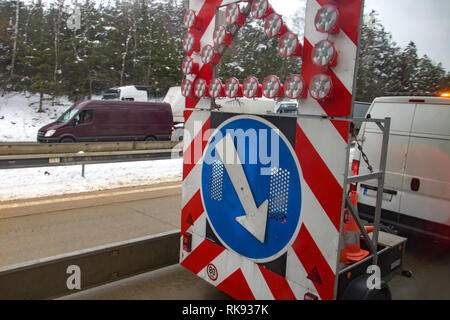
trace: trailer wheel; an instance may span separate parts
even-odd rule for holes
[[[156,141],[156,138],[152,136],[150,136],[146,138],[145,137],[145,141]]]
[[[363,275],[352,280],[344,291],[342,298],[342,300],[392,300],[391,292],[388,285],[385,281],[381,280],[380,289],[369,289],[367,285],[367,280],[369,277],[369,275]]]

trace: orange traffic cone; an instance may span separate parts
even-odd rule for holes
[[[369,255],[369,252],[360,248],[360,231],[354,219],[349,215],[347,210],[347,213],[344,217],[344,236],[345,250],[347,262],[349,264],[359,261],[363,259]],[[353,205],[357,206],[357,198],[356,191],[352,191],[350,196],[350,200]]]

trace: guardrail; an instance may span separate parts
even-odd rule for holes
[[[0,267],[0,299],[45,299],[54,298],[77,292],[78,290],[71,288],[69,278],[78,271],[81,290],[90,288],[145,272],[154,270],[177,263],[179,258],[179,229],[168,232],[149,236],[68,253],[4,267]]]
[[[80,143],[33,143],[29,142],[7,143],[0,143],[0,155],[14,155],[37,154],[49,154],[72,153],[76,153],[81,151],[86,152],[102,152],[123,151],[140,150],[163,149],[172,149],[180,142],[172,141],[126,141],[124,142],[102,142]]]
[[[178,142],[164,141],[156,142],[124,142],[78,143],[56,144],[0,144],[0,169],[52,166],[79,165],[102,163],[151,160],[177,158],[182,156],[182,148],[177,147]]]

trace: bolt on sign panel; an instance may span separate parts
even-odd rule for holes
[[[301,299],[315,297],[322,299],[336,298],[339,241],[342,224],[343,197],[349,127],[348,122],[334,120],[330,117],[348,117],[352,115],[352,96],[362,0],[307,0],[304,44],[300,43],[297,36],[287,29],[280,15],[275,13],[268,0],[233,1],[229,0],[191,0],[185,19],[187,31],[183,44],[188,58],[183,63],[184,78],[181,92],[186,97],[181,225],[181,237],[180,264],[236,299]],[[232,42],[233,30],[252,19],[264,19],[266,35],[279,38],[279,53],[287,58],[302,55],[302,73],[282,79],[269,74],[260,85],[256,77],[223,79],[213,78],[213,65],[218,63],[223,48]],[[299,101],[298,117],[265,114],[239,114],[211,110],[211,99],[225,96],[281,98],[285,96]],[[227,5],[225,21],[229,24],[218,27],[216,23],[216,8]],[[321,118],[301,115],[324,115],[329,117]]]

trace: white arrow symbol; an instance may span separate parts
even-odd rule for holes
[[[268,200],[267,199],[257,208],[254,198],[237,152],[234,145],[233,139],[229,133],[225,137],[216,144],[216,150],[221,158],[241,203],[246,214],[243,216],[236,217],[236,220],[257,239],[264,244],[267,218]]]

